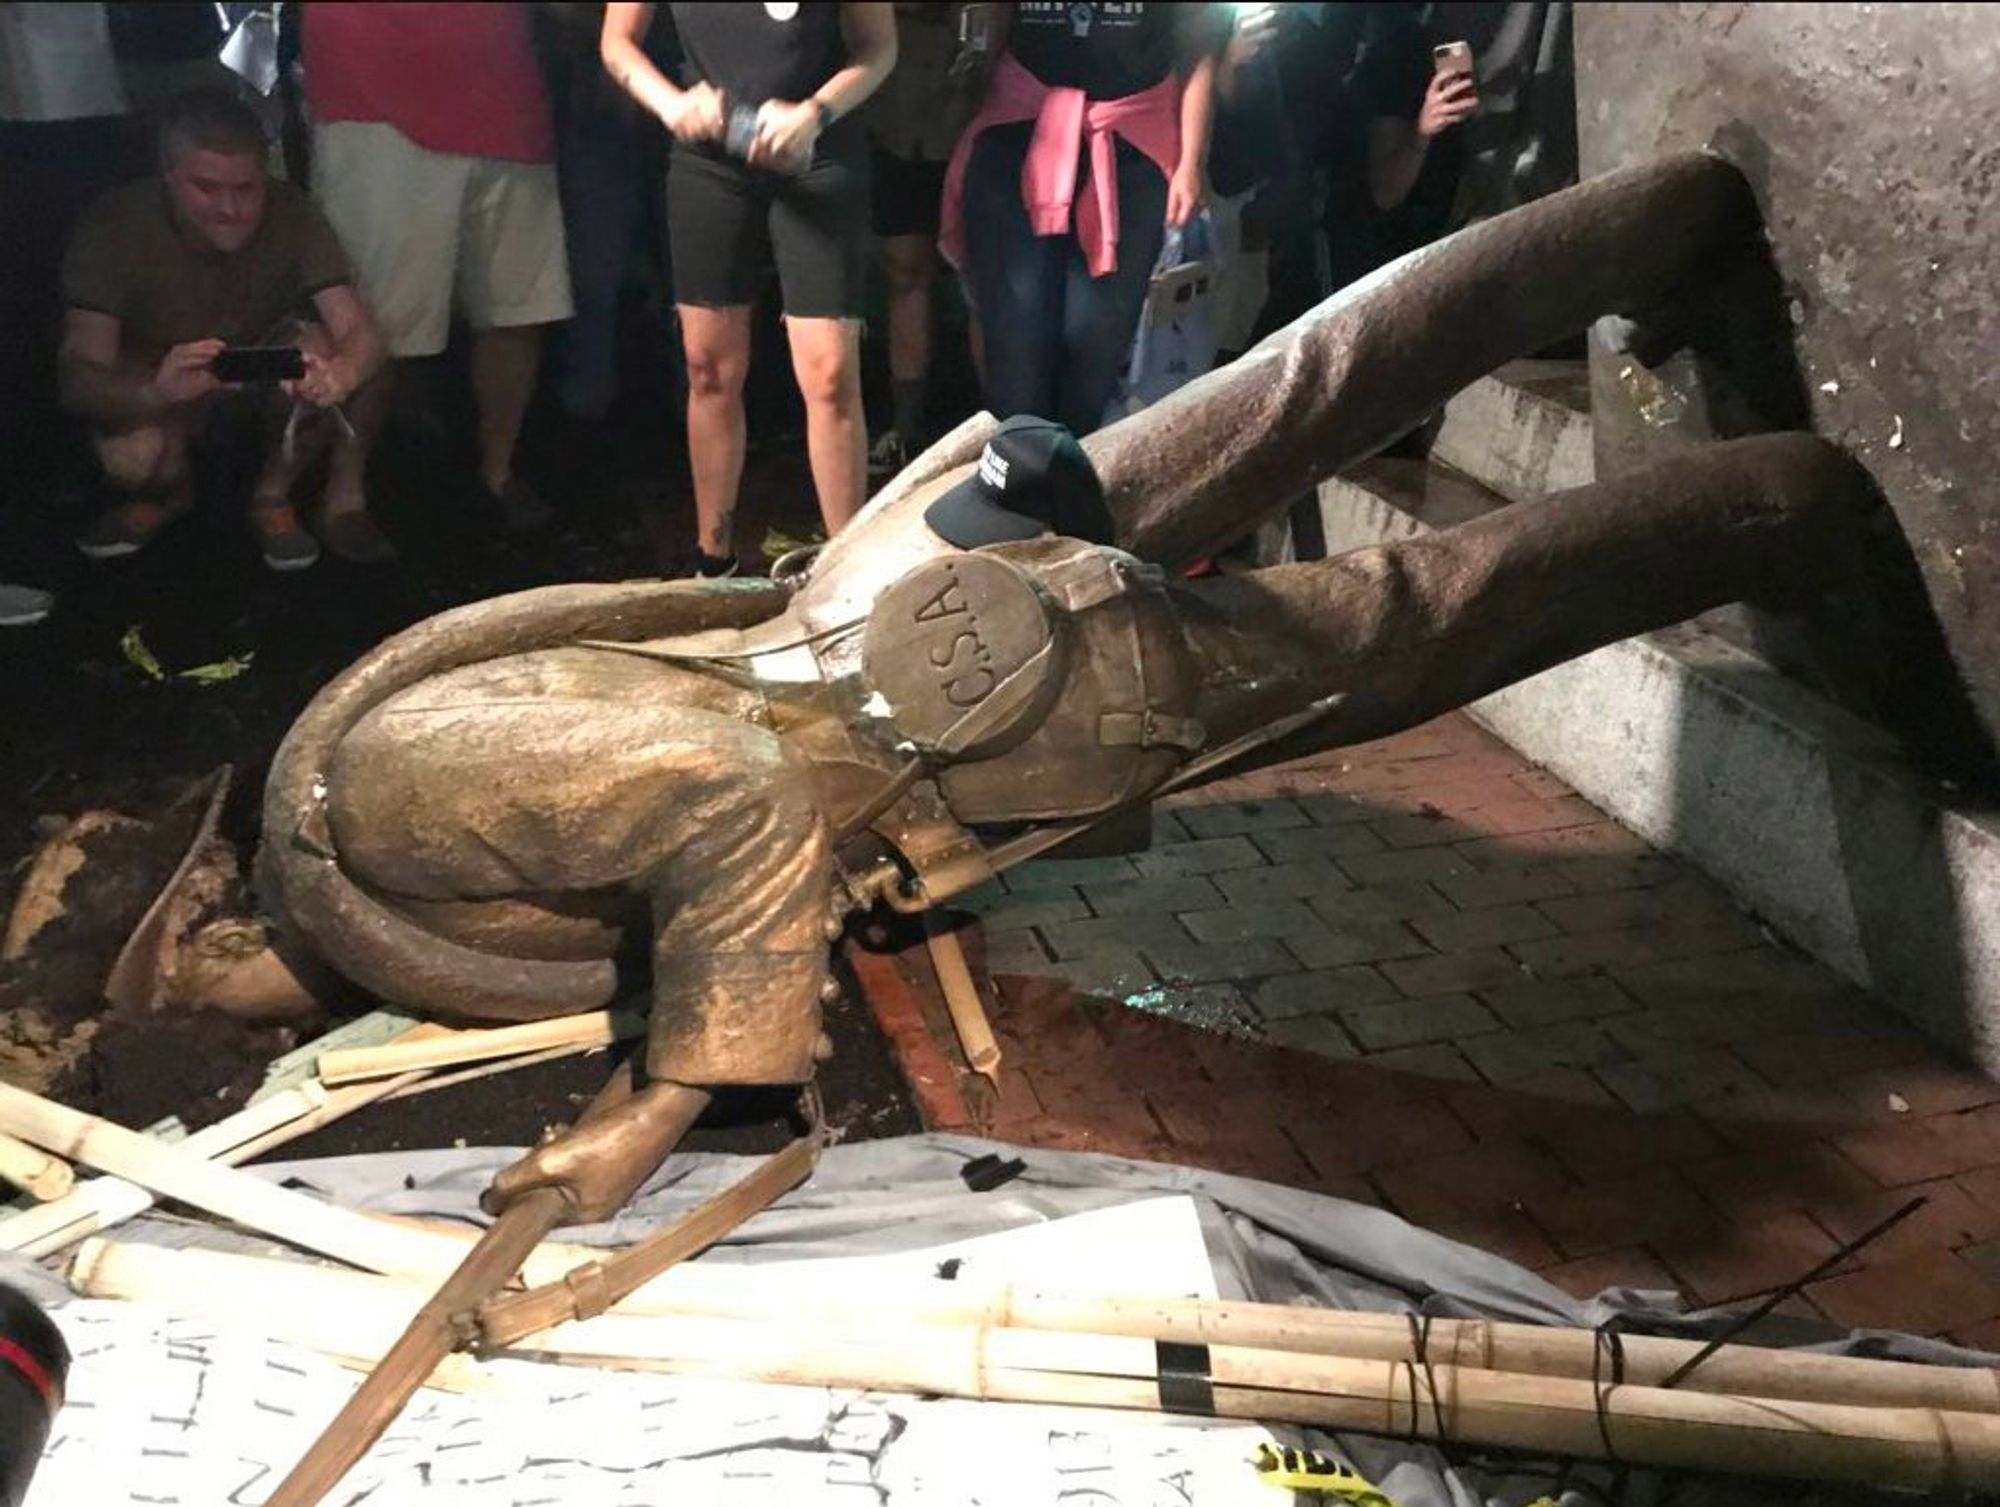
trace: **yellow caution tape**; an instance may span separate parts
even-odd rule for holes
[[[1325,1496],[1338,1497],[1363,1507],[1396,1507],[1392,1500],[1345,1462],[1321,1453],[1293,1448],[1279,1449],[1268,1443],[1259,1443],[1255,1463],[1260,1481],[1270,1485]]]
[[[238,656],[233,656],[180,671],[176,678],[207,684],[229,681],[239,677],[251,669],[255,651]]]
[[[200,684],[214,684],[230,681],[248,672],[252,666],[255,656],[254,651],[195,666],[176,672],[172,677]],[[132,625],[126,629],[120,640],[119,647],[125,659],[149,679],[160,682],[168,678],[168,673],[146,643],[139,625]]]
[[[768,558],[777,559],[796,550],[824,543],[824,537],[815,531],[803,538],[793,536],[776,528],[768,528],[760,549]]]
[[[165,678],[165,673],[160,663],[147,646],[138,625],[131,625],[125,631],[118,646],[126,660],[150,679],[161,680]]]

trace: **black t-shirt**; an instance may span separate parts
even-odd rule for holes
[[[812,95],[849,61],[837,0],[801,0],[797,3],[712,3],[674,3],[667,6],[678,44],[694,80],[708,83],[725,94],[731,104],[758,105],[770,100],[802,101]],[[822,152],[860,143],[859,130],[846,119],[839,121],[820,139]]]
[[[113,54],[122,62],[145,65],[185,63],[215,57],[224,41],[224,27],[214,4],[183,3],[179,0],[152,0],[148,3],[113,3],[105,6]]]
[[[1375,29],[1358,59],[1353,81],[1357,116],[1362,121],[1391,118],[1414,122],[1419,115],[1435,69],[1429,38],[1410,10],[1387,7],[1385,22]],[[1438,237],[1447,230],[1463,162],[1465,131],[1462,126],[1449,129],[1430,140],[1419,176],[1403,203],[1383,215],[1387,245],[1395,256]]]
[[[1364,38],[1350,81],[1346,104],[1351,123],[1345,135],[1345,150],[1337,150],[1330,161],[1324,221],[1334,288],[1342,287],[1382,265],[1443,235],[1449,228],[1463,162],[1464,127],[1449,129],[1430,141],[1419,177],[1402,203],[1385,212],[1375,207],[1369,187],[1369,135],[1372,122],[1379,119],[1417,120],[1434,69],[1429,37],[1416,18],[1414,5],[1370,6]]]
[[[1129,0],[1119,3],[1065,3],[1061,0],[1023,0],[1016,5],[1007,47],[1012,56],[1046,86],[1081,89],[1092,100],[1119,99],[1159,84],[1184,58],[1219,45],[1227,33],[1220,7],[1207,4],[1164,3]]]
[[[1216,101],[1209,169],[1216,192],[1232,196],[1265,181],[1291,186],[1324,165],[1345,147],[1355,128],[1346,91],[1359,40],[1359,6],[1326,6],[1310,15],[1305,7],[1283,6],[1273,16],[1275,32],[1260,54],[1245,61],[1233,99]]]

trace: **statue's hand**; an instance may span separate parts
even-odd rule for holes
[[[553,1187],[561,1190],[572,1207],[567,1223],[590,1223],[614,1215],[658,1166],[710,1099],[706,1091],[663,1082],[648,1085],[623,1103],[553,1138],[498,1174],[481,1201],[488,1212],[498,1214],[519,1197],[538,1188]]]

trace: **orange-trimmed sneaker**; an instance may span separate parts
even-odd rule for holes
[[[75,542],[80,552],[90,559],[112,559],[137,554],[167,525],[188,511],[190,504],[185,500],[132,499],[106,509]]]
[[[251,519],[260,543],[264,562],[272,571],[289,572],[307,569],[320,558],[320,544],[301,524],[293,507],[288,503],[260,503],[251,509]]]

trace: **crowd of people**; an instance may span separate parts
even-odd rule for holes
[[[994,415],[1041,414],[1082,436],[1112,411],[1167,248],[1199,217],[1220,297],[1206,315],[1222,357],[1473,212],[1548,188],[1547,105],[1525,134],[1519,120],[1562,42],[1564,5],[1017,3],[18,5],[0,7],[0,194],[33,195],[39,216],[4,233],[10,393],[52,371],[63,409],[89,434],[101,493],[75,544],[93,559],[134,554],[196,504],[208,448],[255,452],[247,518],[268,567],[297,571],[328,551],[362,565],[393,561],[396,548],[370,510],[368,459],[405,364],[465,341],[483,496],[495,528],[534,532],[557,519],[515,464],[524,415],[544,379],[567,412],[601,419],[617,393],[620,293],[654,223],[682,352],[698,575],[734,573],[754,314],[773,268],[815,495],[826,530],[838,530],[934,433],[933,367],[967,360]],[[889,382],[872,438],[862,391],[864,330],[885,342]],[[0,624],[34,622],[50,608],[45,592],[0,586]],[[296,486],[325,453],[323,496],[302,512]],[[1469,206],[1466,191],[1501,156],[1503,190]],[[940,349],[945,310],[963,314],[967,349]]]

